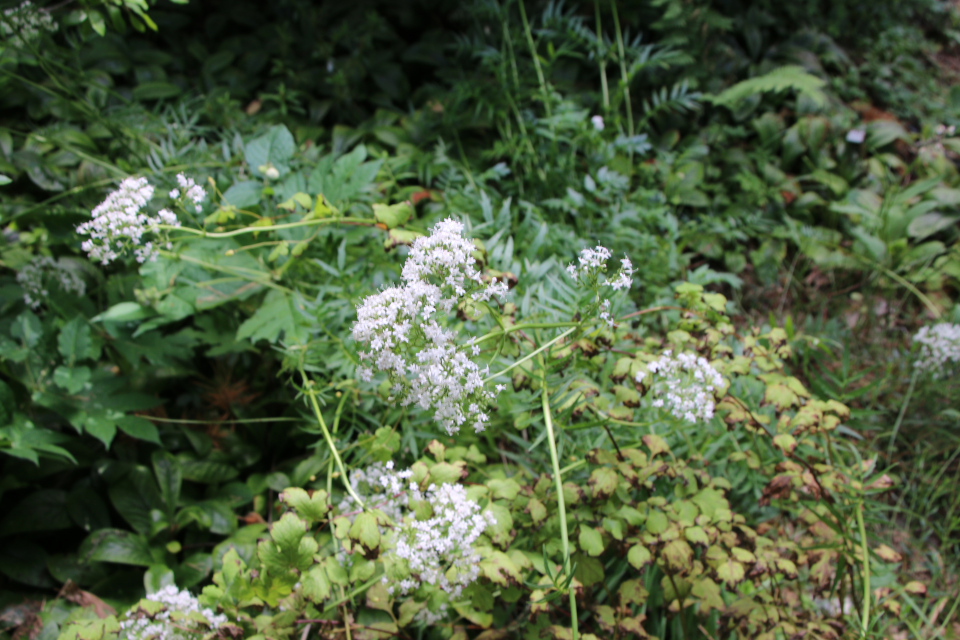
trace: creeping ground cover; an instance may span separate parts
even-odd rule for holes
[[[960,141],[959,10],[937,0],[835,4],[682,1],[600,2],[211,3],[79,0],[60,4],[21,2],[0,10],[0,640],[478,640],[954,638],[960,636],[960,396],[954,383],[960,373]]]

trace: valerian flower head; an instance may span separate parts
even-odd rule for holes
[[[578,256],[578,264],[570,264],[566,269],[569,275],[582,285],[590,287],[597,285],[609,286],[615,290],[629,289],[632,284],[632,278],[634,271],[631,261],[625,256],[621,261],[621,267],[614,278],[610,279],[606,277],[607,262],[612,256],[610,250],[600,245],[596,247],[583,249]]]
[[[184,198],[192,203],[197,213],[202,213],[202,204],[206,198],[206,193],[204,189],[195,183],[194,179],[186,177],[183,173],[179,173],[176,177],[178,184],[180,188],[172,190],[169,195],[171,199],[179,199],[182,192]]]
[[[93,219],[78,226],[77,233],[91,237],[80,245],[92,259],[107,264],[120,256],[124,250],[132,248],[138,262],[157,259],[158,250],[154,243],[145,239],[144,235],[159,233],[159,225],[180,226],[177,217],[168,209],[161,209],[154,218],[143,211],[153,197],[154,189],[145,178],[127,178],[122,181],[118,189],[107,196],[105,200],[92,211]]]
[[[709,421],[713,417],[715,408],[714,393],[723,386],[723,380],[720,375],[705,358],[686,353],[680,353],[675,356],[669,350],[664,352],[661,358],[646,365],[646,370],[639,371],[636,375],[636,381],[641,384],[649,374],[652,380],[648,382],[653,400],[652,405],[657,408],[663,408],[678,419],[693,423]]]
[[[37,309],[49,295],[49,287],[51,282],[57,285],[63,292],[81,296],[85,294],[85,284],[69,261],[62,259],[55,261],[51,257],[42,256],[36,258],[22,268],[17,274],[17,281],[24,290],[24,302],[33,309]]]
[[[453,220],[445,220],[434,227],[429,237],[419,238],[414,244],[402,272],[403,285],[388,288],[363,300],[357,310],[358,317],[353,329],[354,338],[369,349],[360,353],[361,363],[356,372],[359,380],[370,381],[377,372],[386,373],[392,384],[391,392],[404,406],[415,405],[424,410],[433,409],[435,418],[449,435],[456,434],[464,425],[481,432],[490,418],[483,410],[496,394],[486,389],[483,378],[488,372],[471,360],[477,350],[460,342],[458,332],[448,326],[451,314],[457,305],[469,298],[478,303],[506,294],[506,284],[501,281],[484,282],[476,266],[473,243],[462,236],[463,225]]]
[[[479,574],[478,564],[481,558],[473,546],[487,527],[497,522],[490,512],[481,512],[479,505],[468,498],[464,487],[457,484],[431,485],[422,493],[411,483],[409,499],[429,503],[432,516],[422,520],[408,517],[396,528],[392,537],[392,554],[406,565],[409,571],[419,582],[435,586],[447,593],[452,599],[459,599],[463,589],[476,580]],[[415,590],[420,585],[410,579],[411,584],[387,585],[391,594],[403,595]]]
[[[604,120],[602,116],[598,115],[591,116],[591,122],[593,126],[596,131],[603,131],[605,127]]]
[[[58,25],[47,10],[35,7],[30,0],[26,0],[18,6],[4,10],[3,16],[0,20],[0,35],[11,47],[20,47],[29,42],[36,39],[43,32],[54,32],[58,30]]]
[[[919,344],[920,348],[915,365],[921,372],[928,374],[935,380],[951,375],[960,363],[960,324],[940,323],[930,327],[923,327],[913,336],[913,342]]]
[[[180,591],[171,584],[150,595],[145,599],[162,604],[162,609],[154,615],[149,615],[140,608],[132,609],[127,618],[120,621],[121,636],[127,640],[180,640],[204,637],[228,621],[224,614],[217,615],[210,609],[201,607],[197,599],[186,590]]]
[[[468,498],[464,487],[457,484],[432,484],[423,491],[410,479],[413,475],[411,470],[394,470],[392,462],[374,464],[351,472],[350,483],[369,507],[379,509],[393,521],[393,526],[381,530],[385,552],[381,559],[389,565],[397,565],[387,574],[405,576],[395,580],[384,576],[383,582],[391,595],[404,595],[414,592],[423,584],[435,586],[455,599],[460,598],[463,589],[477,579],[480,556],[474,546],[488,526],[495,524],[496,520],[490,512],[482,512],[479,505]],[[350,512],[355,506],[352,498],[346,496],[339,506],[341,512]],[[424,503],[428,504],[430,509],[414,509]]]

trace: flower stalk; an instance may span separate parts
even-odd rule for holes
[[[558,510],[560,521],[564,571],[569,579],[569,595],[572,635],[572,640],[578,640],[579,636],[578,627],[578,620],[575,590],[572,585],[572,564],[569,547],[569,540],[563,491],[563,485],[549,399],[549,394],[546,376],[546,365],[541,354],[539,360],[542,376],[542,391],[541,396],[544,419],[548,435],[547,439],[549,446],[554,477],[556,485]]]
[[[366,504],[355,491],[349,481],[348,475],[345,468],[336,446],[328,429],[316,398],[316,392],[313,385],[313,381],[307,378],[305,373],[301,368],[301,374],[305,381],[304,392],[309,399],[310,403],[332,455],[337,465],[344,486],[349,494],[362,509]]]

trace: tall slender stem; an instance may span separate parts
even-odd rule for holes
[[[628,76],[625,59],[625,51],[616,3],[616,0],[611,0],[611,7],[618,48],[618,55],[621,74],[621,81],[628,121],[628,131],[630,137],[634,136],[634,126]]]
[[[367,218],[341,217],[332,217],[330,218],[313,218],[296,222],[267,226],[250,226],[226,232],[210,232],[200,229],[167,225],[157,225],[158,229],[163,230],[184,232],[203,237],[212,238],[224,238],[233,237],[250,233],[255,233],[334,223],[363,224],[373,225],[375,221]]]
[[[571,580],[569,596],[573,640],[578,640],[579,636],[578,627],[578,619],[575,590],[572,586],[572,562],[569,549],[569,543],[563,487],[552,417],[549,401],[549,394],[546,373],[546,366],[542,354],[539,358],[542,376],[542,383],[541,396],[544,419],[548,434],[548,440],[557,494],[557,501],[560,521],[564,571]]]
[[[598,64],[600,73],[604,112],[605,116],[609,110],[610,105],[608,83],[606,72],[605,57],[603,49],[603,40],[601,26],[601,22],[599,0],[594,0],[596,23],[597,51],[598,59]]]
[[[552,118],[552,114],[549,99],[549,95],[538,55],[526,14],[523,0],[519,0],[518,5],[522,23],[537,75],[543,97],[545,112],[548,119]],[[552,131],[553,125],[552,120],[550,124]]]
[[[888,457],[892,455],[896,438],[900,429],[903,420],[918,378],[920,370],[916,369],[912,375],[908,389],[894,426],[888,446]]]
[[[502,370],[485,378],[484,383],[488,382],[512,370],[518,366],[538,355],[576,330],[578,328],[575,326],[562,333],[526,356],[514,362],[514,363]]]
[[[500,337],[511,333],[528,329],[564,328],[580,326],[578,322],[564,322],[542,323],[530,322],[532,323],[523,323],[506,327],[500,330],[493,331],[473,341],[472,344],[479,344],[493,338]]]
[[[318,403],[316,397],[316,392],[313,388],[311,382],[307,377],[304,371],[300,370],[305,382],[305,392],[309,399],[311,405],[340,473],[343,484],[349,494],[357,503],[362,508],[364,508],[364,502],[355,491],[350,483],[343,463],[335,444],[327,427]]]
[[[863,516],[863,502],[861,501],[857,507],[856,515],[857,523],[861,540],[861,547],[863,558],[863,609],[862,618],[861,637],[866,638],[870,620],[870,608],[871,602],[869,549],[868,547]]]

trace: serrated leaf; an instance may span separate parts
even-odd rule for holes
[[[520,491],[520,485],[511,477],[506,479],[495,479],[491,480],[486,483],[490,489],[495,499],[499,499],[514,500]]]
[[[369,512],[365,512],[358,515],[351,526],[348,534],[351,539],[362,545],[364,549],[371,551],[375,550],[379,547],[380,541],[380,534],[375,515]]]
[[[289,172],[289,161],[296,151],[296,143],[290,131],[284,125],[276,125],[270,129],[263,135],[252,140],[245,145],[245,159],[250,170],[258,175],[263,175],[260,171],[260,167],[270,165],[277,169],[280,178]]]
[[[91,338],[91,330],[85,319],[78,316],[63,326],[58,337],[58,348],[60,353],[66,360],[68,364],[89,358],[94,357],[95,353]]]
[[[282,291],[270,290],[255,313],[240,326],[237,332],[237,341],[248,339],[253,343],[263,339],[271,343],[277,343],[282,333],[285,343],[305,343],[309,336],[307,322],[297,308],[298,303],[295,296]]]
[[[295,509],[299,516],[309,521],[318,522],[323,519],[329,510],[328,497],[327,492],[323,490],[314,491],[312,496],[302,489],[296,487],[285,489],[281,496],[281,500],[286,504]]]

